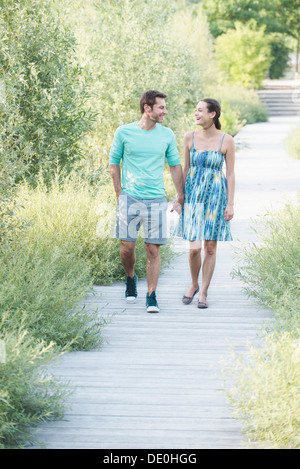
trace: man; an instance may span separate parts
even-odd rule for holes
[[[110,172],[118,201],[116,224],[116,237],[121,240],[120,256],[122,264],[126,273],[126,290],[125,295],[128,303],[134,303],[137,298],[137,276],[135,272],[135,246],[139,228],[143,224],[145,236],[145,246],[147,257],[147,276],[148,292],[146,298],[146,308],[149,313],[159,312],[156,296],[156,291],[160,270],[160,245],[167,243],[166,222],[167,199],[166,201],[163,174],[166,159],[169,165],[172,179],[177,191],[177,199],[174,203],[172,210],[183,205],[184,195],[182,169],[173,131],[161,125],[167,113],[165,98],[168,96],[156,90],[149,90],[142,94],[140,102],[140,108],[142,115],[140,120],[120,127],[116,130],[110,153]],[[122,186],[121,181],[120,166],[122,160]]]

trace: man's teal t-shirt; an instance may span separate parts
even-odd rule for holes
[[[129,124],[121,126],[116,130],[110,152],[109,164],[115,164],[119,165],[122,159],[122,190],[136,198],[149,199],[165,197],[165,190],[163,172],[166,159],[170,167],[181,164],[177,149],[175,136],[172,130],[157,123],[153,130],[147,131],[141,128],[136,121]]]

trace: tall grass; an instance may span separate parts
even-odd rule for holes
[[[299,293],[300,289],[300,227],[299,223],[300,215],[300,197],[297,203],[287,203],[283,209],[275,213],[269,212],[257,220],[257,226],[253,226],[259,237],[259,242],[255,242],[244,245],[237,255],[240,260],[238,267],[234,270],[233,275],[239,277],[246,285],[245,292],[258,303],[271,309],[277,318],[274,326],[280,329],[292,331],[300,326],[300,319],[299,315],[300,303]]]
[[[286,141],[286,143],[289,152],[292,157],[298,159],[300,158],[300,125],[298,125],[289,135]]]
[[[266,334],[262,348],[249,347],[246,357],[236,355],[234,365],[231,371],[231,375],[234,379],[235,384],[228,393],[231,402],[234,408],[233,415],[243,422],[244,430],[248,437],[250,447],[268,449],[300,449],[300,405],[299,400],[300,378],[300,328],[293,333],[287,332]]]
[[[245,290],[248,296],[260,304],[271,309],[274,313],[274,323],[272,331],[265,331],[261,348],[250,347],[245,357],[236,355],[234,365],[228,366],[226,372],[235,383],[226,391],[234,409],[234,415],[244,422],[244,429],[250,440],[249,446],[267,448],[292,449],[300,449],[300,403],[299,399],[300,379],[300,319],[299,315],[300,305],[299,295],[300,287],[300,228],[299,224],[300,206],[299,200],[297,203],[288,202],[283,209],[276,213],[268,213],[260,221],[259,227],[260,243],[254,242],[240,248],[237,255],[240,265],[233,271],[233,275],[241,279],[246,285]]]
[[[60,354],[54,344],[35,339],[28,333],[23,323],[16,320],[14,330],[7,330],[7,323],[11,321],[9,315],[3,314],[0,323],[0,339],[5,346],[6,359],[0,361],[0,449],[9,448],[19,448],[26,444],[34,439],[32,432],[33,427],[46,420],[61,418],[64,413],[64,407],[66,399],[72,391],[68,384],[57,380],[47,372],[46,367],[55,360],[59,358]]]
[[[79,174],[74,173],[67,175],[59,174],[48,188],[41,177],[34,190],[25,182],[19,189],[16,200],[24,207],[21,213],[22,219],[31,221],[31,229],[27,231],[31,243],[36,241],[48,251],[54,248],[62,249],[65,254],[69,253],[77,257],[79,262],[84,261],[89,266],[93,284],[110,284],[115,281],[125,279],[125,274],[120,259],[120,241],[113,238],[116,208],[116,200],[111,182],[108,182],[105,173],[97,183],[91,184],[89,179]],[[145,277],[146,256],[143,239],[139,237],[136,247],[136,255],[137,259],[136,270],[139,277]],[[162,262],[164,266],[172,256],[172,252],[168,244],[162,250]]]

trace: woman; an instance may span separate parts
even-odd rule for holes
[[[216,100],[208,98],[200,101],[197,106],[195,114],[195,120],[200,129],[186,133],[184,137],[184,169],[185,199],[184,208],[181,215],[181,234],[183,238],[190,241],[189,261],[192,283],[182,299],[184,304],[190,304],[195,296],[199,291],[198,279],[201,267],[201,241],[204,240],[204,250],[205,254],[202,266],[202,282],[198,302],[198,308],[207,308],[207,293],[214,270],[216,258],[217,241],[232,241],[229,222],[234,216],[234,200],[235,178],[234,170],[235,152],[234,139],[229,135],[221,131],[221,125],[219,119],[221,112],[220,104]],[[222,169],[224,160],[226,164],[226,179]]]

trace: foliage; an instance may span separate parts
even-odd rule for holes
[[[250,20],[254,20],[259,27],[264,27],[266,36],[269,36],[273,46],[271,51],[273,62],[270,72],[270,78],[278,78],[283,76],[283,72],[288,60],[289,50],[285,47],[286,38],[293,38],[297,40],[299,46],[300,36],[300,32],[299,28],[300,20],[300,1],[291,0],[204,0],[202,4],[210,25],[210,30],[215,38],[234,28],[236,22],[247,24]],[[273,39],[274,35],[277,35],[277,41]]]
[[[35,188],[30,188],[27,183],[20,186],[17,196],[17,202],[23,203],[22,220],[31,220],[32,227],[27,234],[30,245],[42,243],[45,255],[54,255],[55,249],[77,259],[79,264],[77,272],[89,270],[93,284],[109,284],[116,280],[124,279],[124,274],[119,255],[119,241],[113,237],[116,208],[116,202],[111,183],[106,183],[106,177],[95,186],[91,186],[89,179],[78,173],[72,173],[67,175],[62,172],[52,182],[48,189],[41,177]],[[139,239],[137,246],[137,274],[141,279],[145,274],[146,259],[143,239]],[[166,245],[166,259],[171,256],[171,249]],[[73,295],[67,295],[71,301]],[[80,267],[82,263],[87,267]],[[70,272],[70,282],[72,277]]]
[[[26,231],[15,234],[0,252],[1,263],[0,274],[0,309],[7,312],[8,317],[6,326],[13,330],[22,319],[25,326],[32,336],[47,342],[53,341],[60,347],[71,346],[75,349],[92,347],[100,341],[99,332],[101,324],[94,313],[77,308],[91,286],[92,282],[91,267],[87,262],[81,260],[63,246],[56,244],[50,244],[45,233],[39,232],[30,227]]]
[[[190,116],[194,109],[198,97],[202,95],[206,77],[206,70],[210,67],[212,48],[207,24],[201,9],[187,11],[183,1],[176,2],[149,0],[144,2],[124,0],[113,2],[106,0],[89,1],[77,0],[70,10],[70,19],[76,26],[79,55],[90,76],[95,78],[91,86],[92,96],[89,102],[93,109],[97,110],[99,117],[95,130],[89,134],[86,145],[92,167],[107,166],[108,155],[115,130],[119,125],[140,119],[139,102],[142,92],[147,89],[157,89],[168,94],[167,102],[169,113],[166,120],[166,125],[171,127],[175,132],[178,142],[182,142]],[[199,37],[204,47],[199,48]]]
[[[250,439],[250,447],[269,449],[300,449],[300,428],[299,424],[300,416],[299,394],[300,380],[299,366],[300,360],[300,328],[292,333],[284,332],[280,334],[276,333],[266,335],[263,347],[260,349],[250,346],[246,358],[235,354],[235,362],[230,374],[234,379],[234,386],[228,391],[229,398],[234,408],[234,416],[244,422],[244,429]]]
[[[241,87],[230,85],[218,85],[216,88],[215,86],[210,90],[210,94],[220,101],[222,108],[222,116],[224,115],[223,106],[224,100],[227,104],[228,108],[236,113],[241,124],[238,126],[238,130],[241,130],[241,127],[246,124],[250,124],[258,122],[266,122],[268,118],[267,108],[262,103],[256,91],[246,89]],[[222,119],[222,125],[223,123],[223,117]]]
[[[251,242],[237,250],[236,254],[240,259],[241,265],[232,274],[238,277],[247,285],[246,293],[261,304],[272,309],[276,315],[278,324],[281,328],[292,331],[300,326],[298,313],[300,304],[299,299],[300,277],[299,271],[300,259],[300,227],[298,222],[300,213],[300,203],[287,203],[284,208],[276,213],[268,213],[256,222],[258,226],[257,230],[261,241],[257,243]]]
[[[217,38],[215,44],[216,57],[221,71],[228,77],[230,81],[246,88],[260,88],[262,82],[265,77],[270,64],[271,57],[270,54],[270,47],[264,33],[265,27],[257,28],[255,21],[251,21],[245,25],[238,23],[235,24],[235,29],[229,30],[224,34]]]
[[[289,54],[291,50],[286,43],[284,37],[272,35],[270,38],[271,52],[272,59],[269,71],[269,75],[270,79],[278,79],[282,77],[288,65],[289,58]]]
[[[1,40],[0,65],[0,75],[2,94],[0,105],[0,145],[3,160],[0,164],[0,177],[2,181],[9,177],[13,183],[25,174],[33,184],[35,175],[42,169],[45,176],[50,179],[57,165],[71,170],[76,160],[83,157],[80,146],[80,140],[91,128],[93,120],[92,112],[86,107],[87,93],[84,77],[76,59],[74,37],[70,30],[64,26],[52,12],[50,0],[27,0],[23,2],[17,2],[10,0],[3,0],[1,4],[0,17],[0,36]]]
[[[255,20],[259,26],[265,25],[266,29],[266,33],[281,33],[287,35],[291,35],[297,38],[299,34],[299,25],[300,17],[299,0],[221,0],[203,0],[203,6],[204,10],[207,15],[212,34],[216,37],[230,29],[232,29],[236,21],[246,23],[250,20]]]
[[[0,320],[0,339],[5,345],[5,360],[0,360],[0,449],[21,447],[31,439],[32,428],[45,420],[51,420],[61,418],[64,412],[64,404],[71,391],[67,383],[60,382],[48,374],[46,367],[60,356],[52,343],[47,344],[42,341],[37,341],[30,336],[22,323],[16,323],[13,331],[6,330],[6,325],[8,318],[5,313]]]
[[[291,131],[287,138],[286,143],[289,152],[292,157],[299,159],[300,157],[300,125],[298,125],[295,129]],[[298,100],[300,97],[298,92],[298,94]]]
[[[233,382],[227,390],[227,394],[234,408],[234,415],[244,422],[244,429],[250,439],[250,445],[279,449],[300,449],[299,423],[300,419],[299,393],[300,333],[299,311],[300,303],[299,298],[300,276],[299,268],[300,262],[300,231],[299,224],[300,204],[288,202],[283,209],[276,213],[267,213],[259,222],[260,243],[249,243],[246,247],[236,250],[240,265],[233,271],[233,275],[239,278],[244,282],[247,295],[273,311],[275,315],[271,333],[266,330],[261,348],[250,346],[244,356],[235,355],[235,361],[225,366],[225,372]]]

